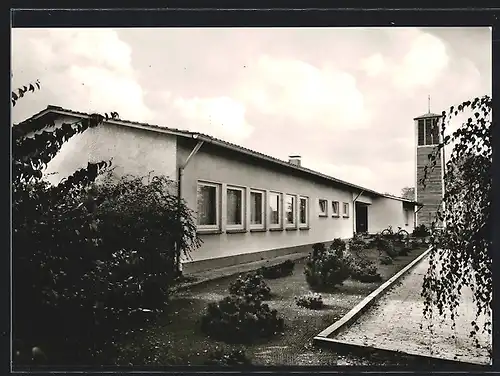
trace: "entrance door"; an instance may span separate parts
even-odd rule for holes
[[[356,215],[355,213],[356,221],[356,232],[359,233],[366,233],[368,230],[368,205],[356,202],[355,205]]]

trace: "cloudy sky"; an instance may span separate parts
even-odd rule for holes
[[[414,185],[414,117],[427,113],[428,95],[431,95],[431,110],[438,113],[452,105],[474,97],[491,93],[491,28],[314,28],[188,28],[166,29],[13,29],[12,34],[12,83],[14,87],[39,79],[42,85],[41,91],[20,102],[13,111],[13,122],[21,121],[50,104],[81,111],[118,112],[123,119],[203,132],[285,160],[291,154],[302,155],[303,166],[373,189],[400,195],[401,187]]]

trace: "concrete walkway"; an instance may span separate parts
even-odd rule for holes
[[[471,329],[470,322],[475,320],[475,307],[472,301],[472,291],[463,289],[462,296],[462,301],[458,308],[458,316],[456,320],[456,329],[451,329],[451,319],[444,320],[437,317],[433,319],[434,328],[432,334],[428,328],[429,321],[423,318],[424,301],[421,295],[423,279],[429,266],[428,256],[426,257],[372,307],[348,328],[343,332],[332,337],[332,339],[361,346],[367,346],[386,350],[399,351],[414,355],[418,355],[477,364],[491,364],[490,354],[486,348],[491,347],[492,337],[487,334],[481,334],[478,338],[482,348],[476,348],[473,341],[469,336]],[[484,317],[480,317],[477,321],[480,328],[484,321]]]

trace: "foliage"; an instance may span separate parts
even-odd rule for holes
[[[59,361],[92,363],[92,358],[98,356],[100,346],[105,342],[110,342],[123,326],[142,324],[152,319],[165,302],[169,285],[173,279],[172,262],[176,252],[174,242],[179,242],[185,254],[199,245],[191,213],[184,202],[180,202],[168,191],[170,182],[161,176],[145,179],[125,177],[117,181],[110,178],[96,185],[97,178],[110,168],[110,162],[88,163],[87,167],[78,170],[55,186],[51,185],[42,178],[44,169],[65,143],[77,134],[98,126],[107,118],[116,118],[119,114],[103,115],[95,114],[75,122],[55,126],[55,118],[38,118],[27,121],[13,127],[12,200],[13,283],[14,337],[34,346],[43,343],[48,357]],[[181,232],[173,230],[178,219],[183,225]]]
[[[410,253],[412,249],[410,244],[409,242],[405,242],[401,248],[400,248],[399,252],[399,256],[406,256]]]
[[[415,188],[413,187],[403,187],[401,191],[401,197],[410,200],[415,200]]]
[[[436,228],[439,223],[445,223],[443,231],[431,235],[430,267],[425,277],[422,294],[425,299],[425,316],[431,317],[436,307],[440,316],[450,315],[454,322],[463,287],[472,288],[477,317],[471,324],[473,337],[481,329],[491,333],[492,288],[492,247],[491,236],[493,228],[491,213],[491,204],[493,195],[492,184],[492,163],[491,122],[492,101],[488,95],[450,107],[448,112],[443,111],[440,126],[441,142],[429,156],[429,163],[424,170],[424,175],[420,183],[425,187],[429,171],[433,169],[445,151],[449,157],[445,164],[444,179],[444,207],[439,210],[433,224]],[[470,110],[471,116],[451,134],[447,134],[449,122],[453,117]],[[479,328],[476,323],[480,314],[485,314],[485,327]]]
[[[312,289],[318,291],[325,289],[332,288],[343,283],[349,277],[352,260],[350,256],[345,249],[345,243],[342,241],[334,241],[328,250],[320,253],[314,253],[307,258],[304,272],[307,282]]]
[[[386,255],[385,255],[380,258],[381,265],[389,265],[393,264],[393,260],[390,256]]]
[[[246,354],[244,349],[231,349],[217,348],[209,354],[208,359],[205,363],[205,365],[230,366],[234,366],[251,365],[251,361]]]
[[[313,294],[309,294],[296,298],[298,297],[295,298],[296,302],[296,305],[302,307],[312,309],[320,309],[324,307],[324,303],[321,295],[317,293],[311,293]]]
[[[236,281],[232,282],[229,286],[229,290],[230,294],[244,297],[250,300],[256,300],[260,301],[269,299],[271,295],[271,291],[270,288],[264,280],[262,275],[257,272],[253,273],[249,273],[244,276],[240,276]]]
[[[217,339],[230,343],[246,343],[251,342],[258,338],[266,338],[277,334],[283,332],[284,328],[284,322],[283,318],[279,317],[277,311],[273,309],[271,310],[268,305],[259,300],[244,297],[235,295],[231,295],[216,303],[214,302],[208,304],[206,311],[202,317],[201,322],[201,328],[204,333]]]
[[[364,258],[356,258],[351,267],[351,278],[360,282],[368,283],[381,281],[382,279],[381,275],[377,271],[377,267],[376,263],[368,259]]]
[[[396,248],[394,242],[391,238],[390,236],[386,236],[379,234],[378,233],[372,241],[370,246],[375,247],[379,250],[380,255],[385,254],[392,258],[396,258],[397,257],[399,253]]]
[[[178,358],[175,354],[175,348],[173,344],[165,342],[154,335],[148,333],[147,335],[140,337],[140,341],[127,341],[127,343],[118,345],[113,349],[109,349],[110,352],[114,352],[113,363],[120,366],[128,366],[159,365],[163,366],[176,365],[183,365],[183,360]]]
[[[271,266],[264,266],[259,269],[259,274],[261,274],[264,278],[269,279],[275,279],[288,276],[292,274],[295,266],[295,263],[291,260],[287,260],[279,264]]]
[[[416,226],[412,233],[412,236],[417,237],[426,237],[430,235],[430,230],[424,225],[426,224],[421,224],[417,226]]]
[[[27,87],[26,85],[11,92],[11,102],[13,107],[14,107],[19,99],[24,97],[25,94],[29,92],[35,92],[36,89],[40,90],[40,84],[39,80],[37,80],[33,83],[29,83]]]

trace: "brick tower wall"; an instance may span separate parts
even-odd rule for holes
[[[435,168],[431,171],[429,168],[427,175],[425,188],[419,183],[424,174],[424,167],[429,164],[428,155],[432,153],[434,149],[434,146],[421,146],[417,148],[417,183],[416,200],[424,205],[417,213],[417,225],[423,224],[429,227],[436,218],[437,211],[442,206],[443,188],[442,182],[443,180],[442,157],[438,158]],[[442,225],[438,222],[438,226]]]

